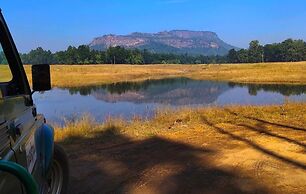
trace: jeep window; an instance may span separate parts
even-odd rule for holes
[[[13,74],[6,56],[3,45],[3,38],[4,38],[2,33],[0,29],[0,98],[3,98],[9,96],[14,96],[18,94],[17,89],[16,91],[16,86],[15,82],[13,78]]]
[[[11,81],[12,79],[12,74],[10,69],[5,55],[2,48],[2,45],[0,45],[0,83],[7,82]]]

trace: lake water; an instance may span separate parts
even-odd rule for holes
[[[238,84],[227,82],[206,81],[200,80],[194,80],[187,78],[168,78],[170,79],[152,80],[148,80],[141,82],[126,82],[85,87],[63,88],[54,88],[50,91],[42,93],[34,93],[34,99],[39,113],[43,113],[50,122],[63,123],[65,119],[71,120],[87,113],[95,117],[96,121],[101,121],[110,116],[119,117],[130,119],[136,115],[146,118],[150,117],[158,107],[170,107],[175,108],[185,106],[199,107],[200,106],[218,106],[238,104],[245,105],[282,104],[287,101],[301,101],[306,102],[306,85],[299,86],[289,85],[273,85],[245,84]]]

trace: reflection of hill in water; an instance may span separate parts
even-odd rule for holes
[[[256,96],[259,91],[262,91],[279,93],[285,96],[298,95],[305,94],[306,92],[306,85],[294,85],[276,84],[252,84],[236,83],[230,82],[228,85],[233,88],[238,87],[247,87],[250,95]]]
[[[207,81],[199,81],[186,78],[171,78],[173,79],[152,80],[148,80],[141,82],[124,82],[106,85],[96,86],[92,87],[74,88],[70,88],[69,90],[71,94],[78,92],[82,95],[92,95],[97,99],[102,100],[108,102],[116,102],[125,101],[137,103],[158,103],[174,105],[208,104],[214,102],[218,97],[218,96],[230,88],[228,86],[226,83]]]
[[[226,91],[236,87],[247,87],[250,95],[257,95],[257,92],[262,91],[279,93],[286,96],[295,95],[306,93],[306,85],[290,85],[268,84],[242,84],[221,82],[194,80],[187,78],[167,78],[169,79],[153,80],[148,80],[140,82],[123,82],[96,86],[68,88],[71,95],[72,94],[78,93],[82,95],[93,95],[96,99],[114,103],[119,102],[150,103],[158,103],[176,105],[209,104],[214,102],[220,95]]]

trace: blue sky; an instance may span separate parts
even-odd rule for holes
[[[95,37],[107,34],[126,34],[137,31],[142,32],[155,32],[167,30],[178,29],[213,31],[217,33],[223,40],[235,46],[242,47],[247,47],[251,40],[257,39],[262,43],[278,42],[288,38],[302,39],[306,40],[306,0],[209,0],[98,0],[1,0],[0,6],[10,28],[18,48],[22,52],[26,52],[39,46],[54,51],[65,49],[69,45],[74,45],[87,44]]]

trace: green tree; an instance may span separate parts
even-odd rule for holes
[[[109,47],[106,52],[106,59],[108,63],[115,64],[124,64],[128,62],[127,59],[128,55],[128,51],[125,48],[118,46],[114,47]]]
[[[69,46],[65,52],[65,63],[68,64],[77,64],[78,60],[78,58],[77,49],[75,47],[71,46]]]
[[[238,56],[238,54],[236,50],[235,49],[231,49],[228,53],[227,58],[228,58],[228,62],[231,63],[239,63]]]
[[[30,51],[25,57],[23,54],[22,60],[23,58],[23,63],[28,64],[45,64],[43,63],[50,64],[55,62],[54,57],[50,50],[44,50],[43,48],[39,47],[35,49]]]
[[[54,58],[57,64],[68,64],[67,60],[68,61],[67,57],[68,58],[66,51],[59,51],[54,54]]]
[[[80,45],[77,49],[76,51],[77,55],[77,63],[80,64],[88,64],[93,61],[91,57],[91,52],[89,46],[85,45]]]
[[[249,51],[245,49],[242,49],[237,52],[238,63],[248,63],[249,61]]]
[[[279,60],[280,60],[280,55],[279,57],[280,51],[280,49],[279,44],[268,44],[264,46],[264,61],[267,62],[275,62]]]
[[[264,58],[263,53],[264,55],[263,50],[263,46],[260,45],[258,40],[254,40],[252,41],[251,41],[249,45],[248,56],[248,62],[253,63],[264,62],[263,60]]]
[[[127,62],[130,64],[143,64],[143,57],[140,51],[136,49],[137,50],[132,50],[128,53],[128,57]]]
[[[106,58],[105,54],[106,55],[104,51],[92,51],[92,58],[94,58],[94,63],[98,64],[102,64],[106,63]]]
[[[291,61],[289,62],[297,61],[301,61],[304,59],[305,55],[306,48],[305,46],[305,42],[301,40],[296,40],[288,39],[281,43],[282,47],[283,59],[285,61]]]

